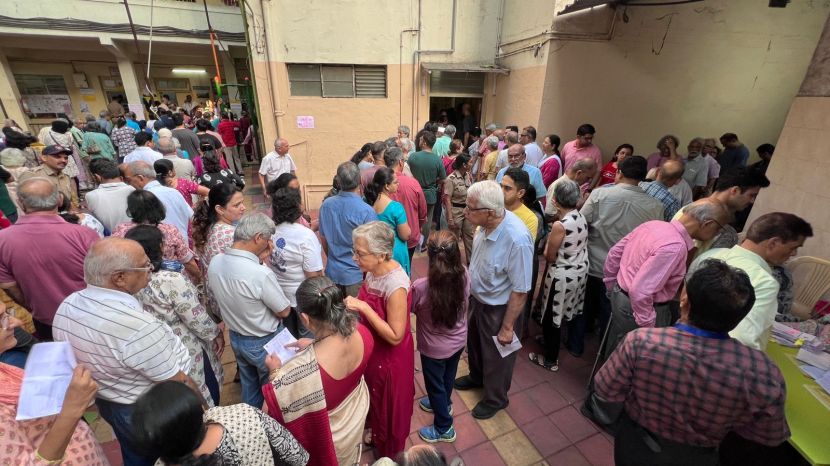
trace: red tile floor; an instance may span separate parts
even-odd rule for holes
[[[598,466],[613,465],[613,439],[579,414],[579,406],[585,397],[586,385],[598,344],[596,336],[589,336],[585,354],[580,358],[575,358],[563,350],[560,355],[560,370],[555,373],[543,370],[528,361],[527,353],[540,350],[533,338],[525,338],[518,357],[509,394],[510,406],[491,419],[479,422],[469,413],[481,397],[480,391],[456,392],[452,395],[457,439],[455,443],[440,443],[435,445],[451,460],[459,456],[468,466],[505,465],[514,466],[535,465]],[[227,346],[224,357],[226,382],[223,388],[222,405],[239,403],[240,387],[232,382],[235,371],[232,350]],[[120,449],[104,420],[96,419],[92,424],[112,464],[121,466]],[[420,410],[415,403],[408,444],[423,444],[417,433],[419,428],[432,422],[431,415]],[[249,182],[250,187],[246,191],[248,208],[259,211],[267,210],[260,188]],[[425,393],[419,355],[415,350],[415,365],[416,403]],[[417,254],[412,265],[413,279],[425,276],[427,269],[426,255]],[[372,451],[365,451],[360,464],[370,464],[376,459]],[[460,362],[458,376],[468,374],[466,354]],[[539,327],[531,323],[529,334],[539,334]]]

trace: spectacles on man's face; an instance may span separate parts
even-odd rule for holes
[[[148,266],[140,267],[135,267],[120,269],[115,272],[124,272],[131,271],[147,273],[151,273],[153,270],[153,266],[151,265],[146,265]]]
[[[464,212],[473,212],[485,210],[491,210],[493,209],[487,208],[470,208],[469,206],[465,206],[464,208]]]

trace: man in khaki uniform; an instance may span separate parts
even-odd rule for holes
[[[34,177],[40,177],[47,178],[55,184],[64,197],[70,199],[72,210],[79,209],[79,198],[73,182],[71,178],[63,172],[72,153],[70,149],[60,145],[51,145],[45,147],[42,152],[42,165],[20,175],[18,183]]]

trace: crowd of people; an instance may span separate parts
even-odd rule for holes
[[[445,464],[435,450],[404,451],[415,406],[434,416],[417,434],[426,443],[456,441],[451,391],[481,389],[482,397],[470,414],[488,420],[507,407],[519,341],[531,346],[529,360],[543,371],[558,372],[560,347],[580,358],[590,331],[601,339],[597,368],[582,412],[616,433],[615,456],[621,464],[717,464],[718,445],[730,432],[762,445],[778,445],[790,435],[783,409],[786,390],[780,371],[763,353],[774,320],[792,320],[786,303],[792,284],[783,265],[813,233],[807,220],[780,211],[761,216],[742,230],[758,192],[771,184],[765,175],[774,147],[761,146],[761,162],[748,166],[749,152],[733,133],[715,139],[693,138],[682,155],[676,135],[662,137],[654,154],[639,156],[631,144],[621,144],[605,164],[591,124],[581,125],[570,142],[550,133],[539,144],[535,127],[465,128],[458,140],[456,127],[429,122],[413,136],[405,125],[386,141],[369,142],[337,167],[331,189],[314,220],[304,205],[289,142],[281,137],[259,165],[259,183],[272,205],[269,213],[246,211],[236,123],[223,113],[217,126],[197,107],[177,109],[164,99],[157,122],[142,124],[113,105],[96,120],[72,122],[58,119],[35,139],[10,123],[4,128],[0,206],[6,220],[0,233],[0,289],[31,314],[35,332],[26,332],[19,318],[4,315],[0,353],[4,428],[24,432],[32,427],[12,418],[27,353],[37,341],[68,341],[79,361],[62,412],[9,454],[10,435],[0,435],[0,457],[37,464],[107,464],[101,450],[80,417],[93,399],[101,416],[114,428],[125,464],[353,465],[366,445],[402,464]],[[243,403],[222,407],[223,355],[226,334],[236,362]],[[297,340],[286,347],[296,354],[285,361],[264,347],[285,330]],[[415,401],[415,342],[428,395]],[[428,257],[427,276],[412,278],[415,253]],[[470,373],[458,378],[458,363],[466,348]],[[528,340],[534,320],[542,332]]]

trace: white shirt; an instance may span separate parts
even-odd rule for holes
[[[526,157],[526,163],[538,168],[539,163],[540,163],[544,156],[544,154],[540,147],[534,142],[524,145]]]
[[[108,183],[100,184],[98,188],[87,193],[85,197],[89,211],[112,233],[118,224],[131,222],[130,218],[127,214],[127,197],[134,191],[133,187],[122,182]]]
[[[153,193],[164,204],[166,211],[166,216],[163,222],[175,226],[181,233],[186,243],[189,243],[188,228],[189,222],[193,215],[193,209],[187,204],[182,195],[178,190],[161,185],[156,179],[144,186],[144,189]]]
[[[292,158],[288,152],[283,156],[279,156],[276,151],[272,151],[265,156],[262,161],[259,172],[261,175],[266,176],[267,182],[271,182],[282,174],[296,171],[296,166]]]
[[[142,161],[147,163],[152,166],[156,160],[163,158],[162,154],[146,146],[140,146],[135,149],[126,156],[123,163],[130,163],[138,161]]]
[[[305,272],[315,272],[324,270],[322,258],[322,247],[315,233],[310,229],[298,223],[284,222],[276,226],[276,233],[271,237],[275,247],[270,259],[270,264],[275,273],[283,291],[289,299],[292,307],[296,307],[296,290],[305,278]]]
[[[681,203],[681,207],[687,205],[691,203],[693,199],[693,194],[691,188],[687,182],[683,178],[676,184],[667,190]]]
[[[88,367],[99,387],[97,396],[109,401],[131,405],[142,394],[154,384],[171,378],[179,372],[188,373],[192,363],[187,349],[167,325],[143,310],[142,305],[131,295],[118,291],[89,285],[83,290],[71,294],[59,306],[53,322],[53,336],[56,341],[66,341],[71,344],[78,362]]]
[[[230,248],[224,252],[213,257],[208,268],[208,282],[210,291],[218,304],[223,320],[231,331],[246,336],[263,337],[280,329],[283,321],[275,314],[289,307],[290,303],[283,292],[275,274],[268,266],[260,264],[259,259],[251,252]]]
[[[508,161],[507,146],[500,151],[497,157],[496,166],[497,170],[500,170],[505,167],[509,165]]]
[[[195,176],[195,169],[191,161],[180,157],[176,154],[163,155],[163,158],[169,160],[173,163],[176,174],[176,178],[183,179],[193,180]]]

